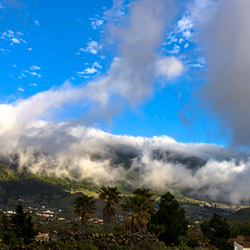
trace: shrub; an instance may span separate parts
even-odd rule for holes
[[[82,250],[96,250],[99,248],[92,243],[93,242],[87,241],[81,241],[77,243],[77,246]]]

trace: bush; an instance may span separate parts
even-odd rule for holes
[[[118,246],[120,245],[114,244],[109,244],[108,246],[109,250],[119,250],[122,249]]]
[[[5,231],[3,234],[2,242],[6,245],[11,246],[15,246],[19,244],[20,244],[20,242],[17,238],[14,232],[10,231]]]
[[[72,245],[68,243],[64,243],[60,241],[57,241],[56,243],[58,247],[62,250],[74,250],[75,249]]]
[[[87,241],[81,241],[77,243],[77,246],[82,250],[96,250],[99,248],[92,243],[93,242]]]

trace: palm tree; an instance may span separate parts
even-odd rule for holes
[[[149,197],[143,195],[139,195],[140,191],[136,190],[133,192],[135,195],[134,196],[126,197],[121,205],[121,210],[128,213],[126,217],[126,221],[125,221],[127,228],[131,230],[133,232],[139,231],[140,232],[145,232],[146,228],[147,225],[150,220],[151,216],[150,216],[153,211],[153,198],[149,199]],[[135,192],[136,191],[137,195]]]
[[[88,218],[89,217],[93,217],[96,209],[96,202],[93,197],[90,197],[84,194],[81,195],[77,197],[76,198],[74,202],[75,204],[74,209],[74,213],[81,217],[82,223],[82,232],[84,232],[85,225],[87,224]]]
[[[151,200],[153,200],[153,198],[154,194],[149,190],[151,189],[143,188],[138,188],[136,189],[132,192],[133,194],[143,196]]]
[[[103,214],[104,224],[105,228],[110,231],[114,229],[115,213],[116,215],[115,204],[116,204],[120,203],[121,199],[121,194],[117,187],[103,187],[105,186],[101,187],[99,197],[101,200],[105,201],[106,204],[103,210]]]
[[[149,208],[148,206],[148,211],[150,214],[150,215],[154,214],[155,211],[154,206],[155,198],[154,200],[154,195],[151,191],[150,189],[144,188],[138,188],[136,189],[132,192],[134,195],[144,197],[147,201]]]

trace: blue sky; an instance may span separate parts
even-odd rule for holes
[[[0,2],[0,80],[0,103],[12,105],[47,90],[61,88],[66,82],[72,87],[81,86],[87,86],[89,82],[96,81],[109,74],[110,68],[115,58],[122,58],[123,54],[122,49],[124,34],[112,35],[113,30],[122,27],[126,27],[131,12],[130,5],[137,1],[119,1],[101,0],[83,1],[79,0],[47,1],[28,1],[8,0]],[[179,61],[170,72],[163,64],[163,72],[153,79],[148,92],[141,97],[136,96],[131,102],[128,97],[130,93],[137,92],[137,83],[133,82],[133,91],[121,98],[115,94],[108,105],[108,110],[84,99],[80,100],[75,105],[62,105],[59,110],[45,118],[54,121],[79,119],[79,122],[115,134],[151,137],[155,136],[166,135],[183,142],[202,142],[229,145],[231,140],[229,126],[221,127],[220,117],[216,116],[202,104],[197,92],[208,80],[208,74],[209,68],[201,45],[195,37],[200,32],[195,25],[195,10],[208,8],[210,1],[200,1],[200,5],[195,1],[180,1],[181,3],[175,9],[176,14],[170,21],[164,20],[163,31],[161,39],[153,48],[155,55],[161,58],[173,58]],[[95,119],[89,118],[94,111],[98,114]],[[97,112],[110,113],[104,117]],[[171,14],[166,12],[166,16]]]
[[[0,160],[12,162],[28,169],[33,173],[46,173],[53,176],[92,180],[97,184],[115,184],[117,180],[130,181],[131,173],[118,164],[113,168],[114,160],[121,155],[134,155],[131,170],[140,169],[141,176],[136,180],[135,186],[145,186],[162,190],[191,190],[215,200],[229,200],[233,203],[249,201],[250,159],[249,155],[250,139],[249,127],[250,123],[250,83],[250,29],[250,0],[93,0],[89,1],[77,0],[50,1],[40,0],[0,0]],[[204,165],[194,171],[178,160],[174,161],[175,157],[183,159],[197,157],[204,161]],[[96,160],[95,155],[100,156],[100,160]]]

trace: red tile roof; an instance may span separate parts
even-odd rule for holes
[[[250,242],[247,242],[243,241],[245,242],[240,241],[236,241],[236,242],[245,248],[250,248]]]

